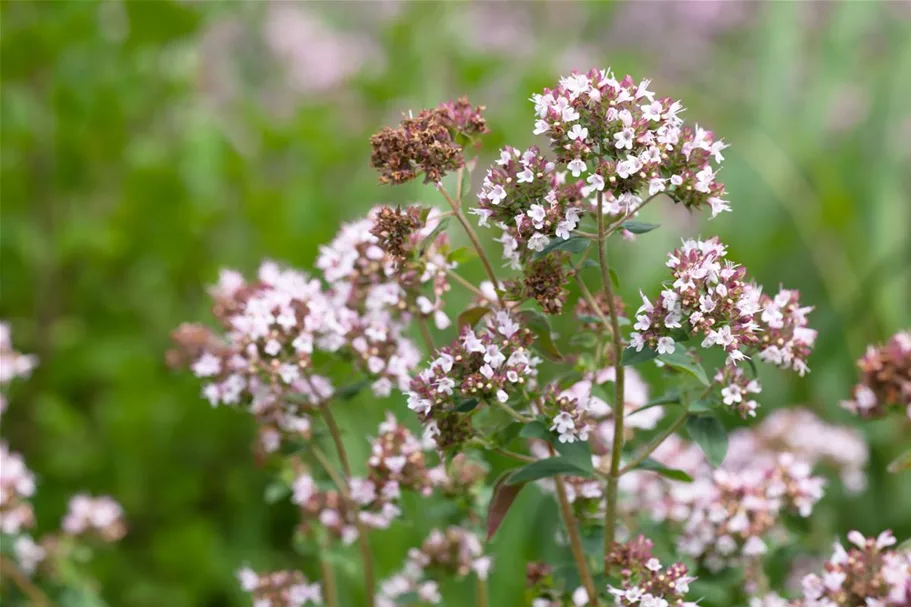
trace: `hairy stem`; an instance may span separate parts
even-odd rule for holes
[[[623,443],[625,403],[625,375],[622,359],[623,342],[619,326],[619,317],[614,297],[609,270],[606,239],[608,234],[605,229],[603,210],[604,193],[599,191],[597,212],[598,228],[598,251],[604,292],[606,296],[610,319],[616,376],[613,407],[614,417],[614,433],[611,451],[611,460],[610,475],[608,479],[604,525],[604,540],[603,553],[605,574],[608,570],[608,558],[615,540],[619,469]]]
[[[561,515],[570,541],[571,549],[583,585],[589,597],[588,605],[592,607],[598,607],[598,594],[590,571],[572,509],[567,498],[565,487],[562,477],[555,475],[554,480]],[[553,450],[551,446],[551,453],[553,456]]]
[[[618,472],[620,476],[630,471],[640,464],[647,458],[671,435],[681,427],[688,417],[688,413],[685,412],[677,418],[674,423],[657,436],[637,455],[626,465]]]
[[[38,607],[49,607],[51,602],[41,589],[36,586],[22,571],[13,560],[5,556],[0,556],[0,579],[5,578],[9,578],[22,592],[29,599],[29,603]]]
[[[453,199],[444,188],[440,185],[439,190],[449,204],[456,218],[462,226],[475,248],[484,267],[489,279],[492,283],[495,290],[497,289],[499,283],[492,266],[481,244],[477,234],[462,211],[459,202]]]

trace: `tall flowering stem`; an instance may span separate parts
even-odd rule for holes
[[[624,418],[625,372],[622,363],[623,344],[619,326],[619,320],[609,270],[606,246],[607,233],[605,229],[603,208],[604,202],[603,192],[599,192],[597,217],[598,225],[598,251],[603,284],[609,310],[616,376],[613,407],[615,424],[611,453],[611,463],[608,481],[604,525],[604,565],[606,573],[609,567],[608,557],[614,545],[620,464],[621,455],[624,438]]]
[[[31,604],[37,607],[49,607],[51,604],[48,598],[41,589],[34,584],[29,579],[16,565],[13,561],[4,556],[0,556],[0,579],[7,578],[11,579],[16,586],[27,596]]]

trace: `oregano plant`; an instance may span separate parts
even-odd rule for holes
[[[687,237],[667,256],[662,284],[641,285],[638,301],[625,301],[617,292],[624,278],[612,264],[611,248],[644,246],[657,225],[638,218],[644,207],[675,204],[716,217],[732,209],[718,174],[726,144],[711,131],[683,121],[684,105],[650,91],[650,82],[598,69],[563,77],[555,87],[533,95],[528,124],[543,146],[505,147],[482,176],[476,170],[488,125],[481,108],[463,99],[407,116],[373,136],[371,162],[386,188],[421,179],[433,204],[374,208],[362,219],[345,224],[321,252],[311,273],[265,261],[254,278],[225,270],[210,291],[218,330],[195,324],[178,327],[170,362],[202,378],[202,394],[212,405],[244,408],[258,423],[257,455],[270,464],[276,479],[266,497],[295,503],[301,516],[292,541],[301,551],[319,555],[319,578],[296,570],[258,571],[243,564],[237,578],[256,606],[343,605],[335,555],[349,547],[359,560],[343,575],[363,578],[359,604],[374,606],[446,604],[444,580],[472,579],[476,606],[490,605],[488,584],[497,567],[489,546],[521,493],[535,486],[554,498],[568,560],[527,562],[527,604],[536,607],[618,605],[655,607],[727,604],[873,607],[911,605],[911,561],[888,531],[870,540],[853,531],[850,550],[842,548],[788,600],[766,569],[772,554],[792,544],[788,521],[810,518],[832,472],[849,492],[864,490],[867,447],[855,431],[829,424],[805,409],[781,409],[754,426],[727,433],[731,418],[752,419],[759,408],[759,367],[770,364],[803,377],[817,336],[798,290],[763,288],[716,237]],[[862,361],[865,379],[846,406],[866,417],[909,402],[909,340],[906,332]],[[436,529],[404,555],[398,571],[378,571],[370,548],[376,531],[407,522],[406,494],[443,501]],[[351,436],[335,417],[353,396],[372,395],[394,403],[371,438],[365,461],[350,455]],[[451,290],[463,289],[471,304],[458,311],[448,303]],[[478,263],[486,278],[475,284],[461,269]],[[557,336],[550,323],[556,316],[573,330]],[[492,458],[513,463],[501,474],[491,474]],[[812,428],[813,442],[796,438],[794,428]],[[734,594],[705,598],[722,585]],[[470,244],[456,248],[449,232]]]

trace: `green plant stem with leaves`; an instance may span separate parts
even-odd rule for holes
[[[599,192],[597,213],[598,229],[598,252],[604,292],[606,296],[609,311],[614,358],[614,365],[616,374],[613,409],[614,413],[614,433],[611,451],[611,459],[610,474],[608,478],[604,524],[604,545],[603,552],[605,574],[608,569],[608,557],[615,541],[616,513],[618,494],[618,483],[624,431],[625,372],[622,362],[623,344],[619,326],[619,317],[614,297],[608,262],[606,239],[609,233],[605,229],[603,210],[604,198],[603,192]]]
[[[683,412],[672,424],[657,436],[637,455],[626,465],[619,470],[619,477],[634,469],[652,454],[666,439],[677,431],[686,421],[689,415],[687,412]]]

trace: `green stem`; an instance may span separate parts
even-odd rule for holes
[[[498,407],[502,409],[514,419],[517,421],[524,423],[529,423],[536,420],[531,417],[525,416],[518,412],[509,405],[498,400],[494,399],[494,401]]]
[[[475,248],[490,280],[496,292],[499,284],[496,275],[490,262],[480,242],[480,239],[462,211],[459,202],[453,199],[444,188],[440,185],[439,190],[450,206],[456,218],[462,226]],[[498,294],[498,303],[502,304],[499,300]]]
[[[625,404],[625,372],[622,363],[623,344],[619,326],[619,317],[616,305],[610,276],[606,246],[607,233],[605,229],[603,210],[603,192],[599,192],[597,214],[599,239],[598,244],[598,252],[604,292],[606,296],[609,311],[614,355],[615,385],[613,409],[614,415],[614,433],[611,451],[611,460],[610,475],[608,479],[604,525],[604,538],[603,553],[605,574],[608,570],[608,558],[614,543],[616,531],[616,515],[618,495],[618,482],[621,456],[623,444]]]
[[[476,592],[475,606],[478,607],[489,607],[487,587],[486,582],[476,575],[475,578],[476,582],[475,587]]]
[[[625,466],[619,472],[620,476],[634,469],[653,453],[666,439],[681,427],[688,417],[688,413],[685,412],[675,420],[673,424],[663,431],[650,442],[643,451],[636,456]]]

